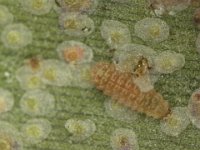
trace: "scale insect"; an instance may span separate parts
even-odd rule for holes
[[[96,88],[104,92],[104,94],[112,97],[112,99],[130,108],[139,112],[144,113],[148,116],[151,116],[157,119],[166,117],[170,112],[170,110],[168,102],[164,100],[164,99],[161,94],[160,94],[153,89],[147,92],[141,92],[141,91],[137,85],[135,85],[132,79],[132,74],[127,72],[122,72],[116,69],[115,65],[104,62],[99,62],[92,67],[91,72],[91,78],[93,83],[95,84]]]

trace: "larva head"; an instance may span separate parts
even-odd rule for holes
[[[99,62],[95,64],[94,64],[91,69],[91,77],[94,82],[98,81],[97,82],[103,77],[105,72],[108,70],[115,70],[115,69],[114,65],[109,64],[108,62]]]

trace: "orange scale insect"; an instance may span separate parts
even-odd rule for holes
[[[169,113],[170,115],[170,110],[168,102],[163,99],[162,95],[157,92],[153,89],[147,92],[141,92],[141,91],[138,86],[133,83],[132,78],[132,74],[127,72],[122,72],[116,69],[114,64],[110,64],[105,62],[99,62],[92,67],[91,72],[91,77],[92,81],[96,86],[97,89],[102,90],[104,94],[112,97],[112,99],[130,108],[139,112],[144,113],[148,116],[151,116],[157,119],[166,117]]]
[[[84,55],[84,49],[83,49],[79,47],[73,47],[65,49],[63,53],[64,57],[65,60],[69,62],[70,62],[82,59]]]

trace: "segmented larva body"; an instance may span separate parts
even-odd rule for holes
[[[132,74],[126,72],[122,72],[116,69],[114,64],[104,63],[106,62],[100,62],[93,66],[92,70],[91,71],[91,76],[92,80],[96,86],[96,88],[103,91],[105,95],[111,96],[113,100],[115,100],[124,105],[130,108],[139,112],[144,113],[149,116],[151,116],[157,119],[160,118],[166,117],[170,112],[169,106],[167,102],[168,101],[165,101],[161,95],[154,90],[151,90],[145,93],[140,91],[139,87],[134,84],[132,80]]]

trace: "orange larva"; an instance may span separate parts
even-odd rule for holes
[[[154,90],[154,89],[144,93],[140,91],[139,87],[134,84],[132,80],[132,74],[127,72],[121,72],[118,70],[116,70],[115,66],[116,65],[103,62],[99,62],[92,67],[91,72],[91,78],[94,83],[96,86],[96,88],[103,91],[105,95],[111,96],[113,100],[115,100],[124,105],[130,108],[139,112],[144,113],[148,116],[151,116],[157,119],[166,117],[170,112],[170,109],[167,101],[165,101],[161,95]]]

